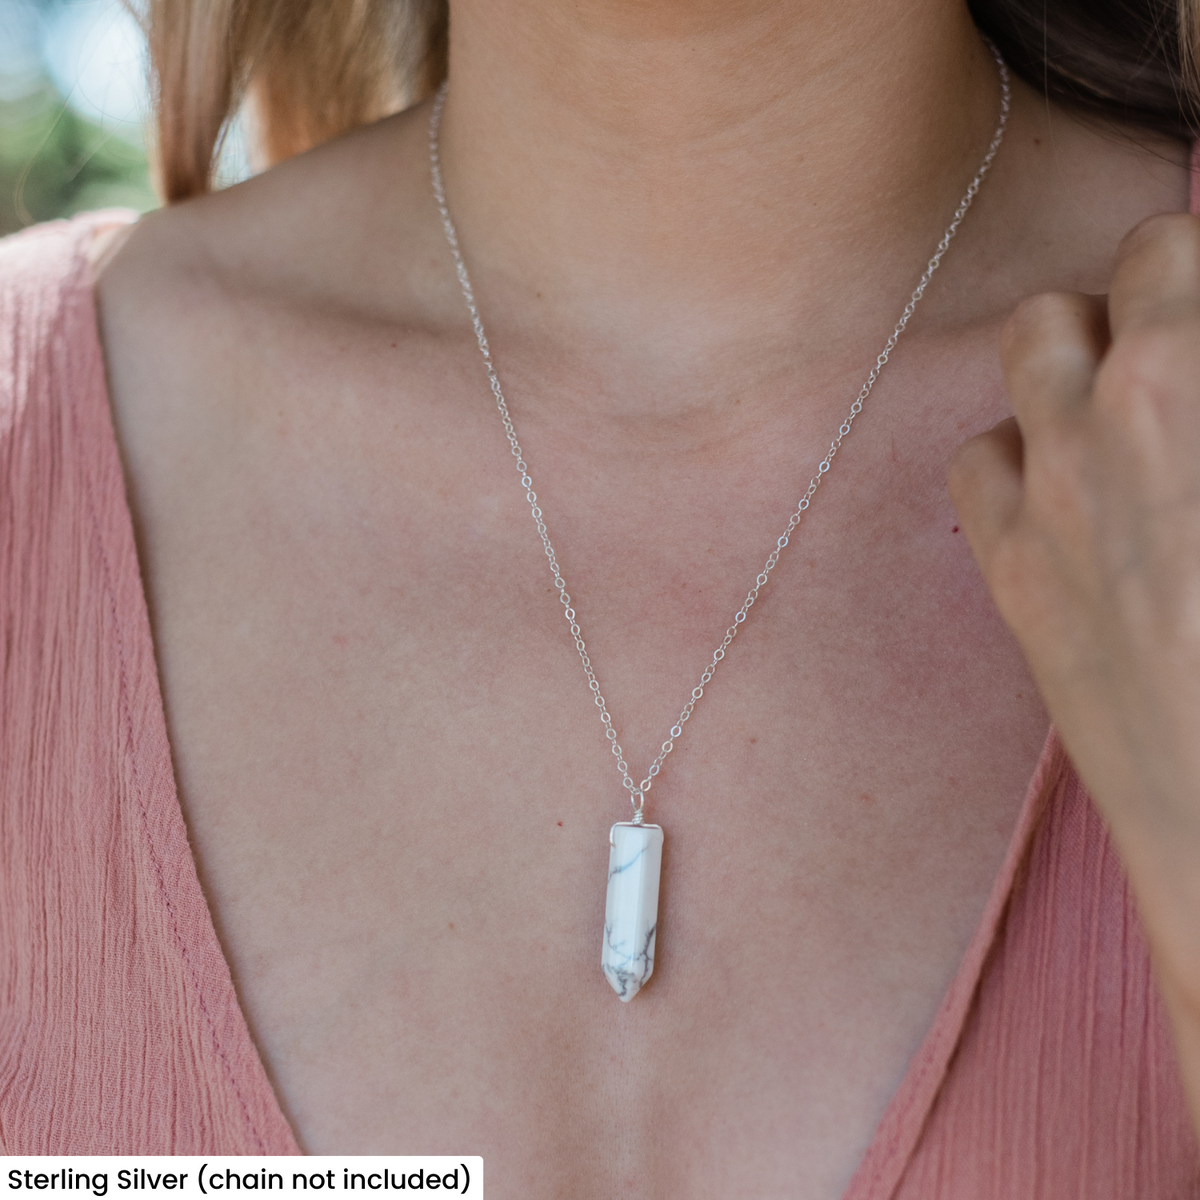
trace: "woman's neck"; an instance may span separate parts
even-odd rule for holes
[[[888,312],[897,307],[980,160],[996,119],[999,94],[996,67],[959,0],[505,0],[455,0],[451,20],[450,93],[442,130],[447,194],[484,299],[544,301],[549,333],[620,342],[626,352],[672,345],[674,354],[711,349],[754,330],[755,336],[829,324],[839,280],[857,288],[868,277]]]

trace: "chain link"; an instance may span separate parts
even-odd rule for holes
[[[634,782],[605,701],[539,505],[533,482],[504,396],[446,199],[442,180],[439,133],[449,83],[443,83],[436,96],[429,125],[430,170],[434,196],[492,392],[549,566],[613,755],[633,805],[635,823],[642,822],[644,799],[685,725],[770,576],[873,389],[991,167],[1004,137],[1010,106],[1009,69],[993,45],[1001,83],[1000,118],[984,158],[901,315],[826,453],[746,596],[641,783]]]

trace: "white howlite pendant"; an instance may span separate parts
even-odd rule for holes
[[[627,1002],[642,988],[653,973],[663,838],[663,829],[657,825],[622,822],[613,825],[610,831],[610,851],[603,946],[601,965],[606,977],[621,1000]]]

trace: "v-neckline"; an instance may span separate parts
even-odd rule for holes
[[[146,770],[171,782],[157,792],[164,810],[143,827],[152,855],[173,857],[172,884],[160,879],[167,900],[194,944],[182,948],[203,961],[217,960],[222,970],[208,972],[208,985],[193,977],[202,1007],[225,1015],[225,1021],[210,1024],[214,1052],[232,1073],[231,1062],[255,1061],[257,1079],[230,1079],[240,1098],[244,1090],[269,1092],[246,1110],[271,1108],[268,1124],[286,1132],[291,1145],[272,1148],[275,1153],[302,1153],[246,1019],[192,851],[176,783],[152,627],[108,383],[89,250],[91,240],[101,225],[131,220],[131,215],[111,212],[79,216],[73,280],[87,295],[74,307],[88,328],[79,330],[93,374],[73,404],[95,406],[80,417],[105,443],[95,460],[109,477],[96,482],[120,496],[120,510],[107,535],[121,540],[112,559],[135,576],[122,591],[136,598],[136,611],[113,604],[120,639],[138,651],[130,657],[143,666],[146,678],[131,679],[122,686],[141,690],[143,726],[129,729],[130,755],[165,758]],[[1027,854],[1046,797],[1069,766],[1058,738],[1051,729],[1035,768],[1000,870],[969,945],[932,1023],[887,1106],[841,1200],[884,1200],[892,1195],[914,1150],[958,1044],[989,953],[995,941],[1021,862]],[[238,1041],[238,1053],[227,1055],[221,1039]],[[266,1146],[261,1132],[250,1123],[259,1144]]]

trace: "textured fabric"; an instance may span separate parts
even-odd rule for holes
[[[0,1144],[8,1153],[295,1153],[298,1147],[277,1104],[241,1014],[199,884],[176,794],[149,625],[109,408],[84,248],[92,222],[45,226],[5,242],[0,250]]]
[[[1200,1196],[1200,1165],[1165,1012],[1159,999],[1131,896],[1109,835],[1060,745],[1052,734],[1031,785],[1017,833],[971,948],[933,1028],[896,1095],[844,1200],[1019,1200],[1177,1200]]]
[[[99,217],[42,227],[0,245],[0,1150],[10,1153],[297,1153],[246,1026],[199,884],[175,790],[151,635],[109,408],[84,248]],[[844,1200],[1065,1200],[1168,1200],[1200,1196],[1200,1164],[1170,1038],[1128,888],[1106,830],[1052,733],[1035,773],[1007,857],[975,936],[930,1033],[900,1084]]]

